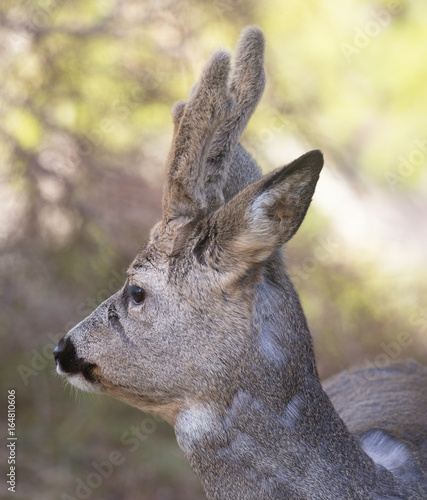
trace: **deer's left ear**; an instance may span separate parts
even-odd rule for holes
[[[323,164],[323,157],[321,151],[315,150],[304,155],[290,164],[269,174],[247,187],[219,209],[206,221],[207,225],[195,248],[196,255],[200,257],[203,252],[203,261],[211,263],[220,268],[224,266],[228,269],[243,267],[247,268],[268,258],[274,250],[286,243],[295,233],[301,224],[309,207]]]

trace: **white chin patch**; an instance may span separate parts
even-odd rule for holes
[[[66,375],[66,374],[60,367],[59,363],[57,363],[56,366],[56,372],[60,375]]]
[[[57,368],[57,372],[62,375],[66,375],[67,377],[67,381],[79,389],[87,392],[98,393],[102,392],[101,388],[98,384],[92,383],[86,380],[83,375],[77,374],[68,375],[61,370]]]

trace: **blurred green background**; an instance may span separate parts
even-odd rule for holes
[[[393,360],[411,357],[427,363],[426,253],[427,249],[427,58],[427,3],[420,1],[289,1],[221,0],[208,1],[130,0],[2,0],[0,7],[0,156],[1,408],[6,408],[7,388],[17,390],[18,448],[17,493],[10,498],[40,500],[87,498],[94,499],[189,500],[205,498],[168,425],[112,399],[75,392],[55,375],[52,351],[58,338],[122,285],[125,270],[159,215],[164,166],[172,134],[170,110],[174,102],[185,97],[209,54],[219,45],[233,50],[241,29],[250,23],[261,26],[267,37],[266,63],[267,83],[265,94],[241,141],[266,172],[316,147],[325,153],[325,168],[305,223],[287,248],[289,270],[302,299],[314,338],[322,378],[355,364],[386,366]],[[3,439],[0,454],[2,469],[0,497],[9,499],[6,488],[7,450]],[[6,410],[1,409],[1,430],[6,428]],[[112,469],[105,464],[120,456]]]

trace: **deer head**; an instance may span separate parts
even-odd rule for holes
[[[175,426],[177,438],[210,499],[307,499],[426,498],[425,393],[427,369],[411,364],[397,364],[393,370],[376,370],[376,388],[367,382],[364,371],[342,376],[330,386],[331,395],[355,433],[351,434],[320,384],[315,364],[312,341],[299,300],[286,273],[281,249],[301,224],[309,206],[323,163],[321,152],[313,151],[262,178],[259,168],[238,143],[242,133],[261,96],[264,86],[263,58],[264,40],[260,29],[252,27],[243,31],[232,70],[228,52],[214,52],[186,102],[180,102],[173,108],[174,133],[163,200],[163,218],[153,228],[149,238],[128,269],[125,285],[64,337],[54,351],[58,373],[67,375],[69,382],[85,390],[109,393],[143,410],[157,414]]]
[[[308,209],[323,162],[320,151],[310,152],[288,165],[262,177],[257,166],[238,143],[241,135],[263,92],[265,80],[263,66],[264,37],[258,28],[250,27],[243,32],[237,48],[234,65],[230,70],[230,55],[222,50],[215,52],[204,68],[187,101],[177,103],[173,109],[174,135],[168,161],[162,220],[153,227],[149,238],[128,269],[125,285],[63,338],[54,352],[58,373],[67,375],[69,381],[80,389],[109,393],[134,406],[159,415],[173,424],[182,411],[206,404],[220,408],[227,404],[243,384],[259,384],[270,369],[281,373],[303,369],[316,375],[312,360],[311,341],[297,297],[286,275],[280,250],[298,229]],[[293,348],[297,354],[296,362],[288,355]]]

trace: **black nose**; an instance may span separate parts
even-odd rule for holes
[[[76,349],[69,337],[67,338],[63,337],[59,342],[53,353],[55,361],[62,371],[70,375],[80,373],[90,382],[94,382],[98,381],[98,377],[94,372],[94,368],[96,368],[96,364],[87,362],[84,359],[77,356]]]
[[[63,337],[59,342],[53,353],[55,361],[63,371],[70,374],[77,373],[81,371],[81,360],[77,356],[75,347],[69,338]]]
[[[53,357],[54,355],[55,362],[59,362],[60,355],[63,349],[65,343],[64,338],[61,338],[58,344],[55,348],[53,352]]]

